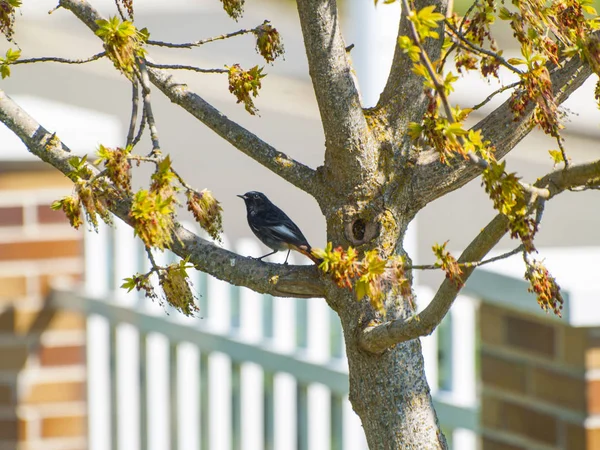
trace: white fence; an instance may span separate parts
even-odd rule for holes
[[[98,234],[88,233],[86,240],[86,289],[84,293],[57,292],[53,301],[60,307],[83,310],[88,316],[89,448],[93,450],[148,449],[257,450],[318,449],[355,450],[367,448],[360,422],[347,401],[348,382],[341,328],[337,317],[322,299],[289,299],[275,298],[232,286],[196,271],[190,273],[200,304],[200,318],[189,319],[133,293],[127,294],[118,288],[124,278],[149,268],[142,246],[133,239],[131,229],[119,222],[115,228],[101,227]],[[475,450],[478,422],[475,367],[475,301],[461,296],[451,310],[449,319],[433,335],[422,340],[428,378],[442,425],[455,450]],[[260,255],[257,243],[245,241],[237,244],[235,249],[243,255]],[[176,258],[166,253],[155,255],[160,264]],[[419,299],[431,298],[431,293],[419,288]]]

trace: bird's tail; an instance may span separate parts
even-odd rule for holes
[[[290,245],[290,249],[291,248],[304,255],[310,259],[316,264],[319,265],[322,261],[323,260],[317,257],[312,254],[310,246],[300,246]]]

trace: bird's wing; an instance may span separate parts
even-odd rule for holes
[[[295,223],[282,211],[276,207],[264,212],[262,214],[255,216],[256,225],[262,228],[262,230],[271,234],[273,238],[299,247],[306,246],[307,250],[311,248],[301,231]]]

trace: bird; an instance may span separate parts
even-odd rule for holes
[[[279,251],[289,250],[288,251],[284,264],[286,264],[292,249],[301,253],[309,258],[314,262],[318,264],[322,261],[311,254],[311,247],[303,234],[297,225],[279,208],[268,199],[265,194],[255,191],[251,191],[241,195],[236,195],[244,200],[247,211],[247,218],[249,226],[259,240],[274,251],[255,259],[261,260]]]

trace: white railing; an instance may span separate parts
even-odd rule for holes
[[[86,288],[84,293],[56,291],[53,300],[58,307],[82,310],[88,317],[89,448],[93,450],[139,449],[200,449],[204,450],[309,449],[367,449],[362,428],[347,399],[348,389],[347,367],[339,320],[322,299],[282,299],[258,294],[246,289],[234,287],[194,270],[189,274],[200,298],[200,318],[188,319],[147,299],[116,289],[125,277],[148,268],[142,247],[133,239],[131,229],[119,222],[115,228],[101,227],[99,234],[89,233],[86,239]],[[455,449],[475,450],[478,418],[475,390],[475,301],[461,296],[453,307],[446,323],[432,335],[422,340],[427,374],[441,423]],[[242,241],[235,246],[240,254],[259,255],[260,249],[254,242]],[[176,259],[166,253],[155,256],[164,263]],[[419,288],[419,298],[431,298],[431,293]]]

